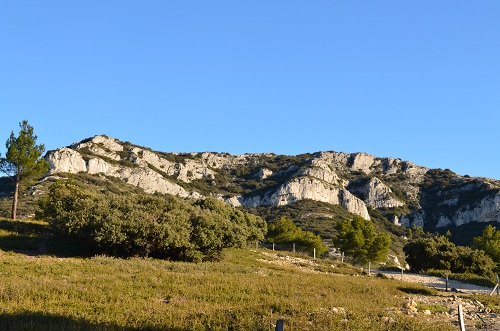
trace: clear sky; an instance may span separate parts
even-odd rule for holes
[[[20,120],[27,119],[49,151],[98,134],[102,134],[165,152],[187,152],[214,151],[235,154],[269,152],[292,155],[317,151],[364,152],[380,157],[394,157],[432,168],[448,168],[459,174],[500,179],[500,0],[467,1],[457,0],[424,1],[278,0],[225,1],[155,0],[140,1],[114,0],[45,1],[0,1],[0,152],[5,153],[4,143],[11,131],[18,132]]]

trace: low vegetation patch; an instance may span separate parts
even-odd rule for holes
[[[398,286],[397,289],[405,293],[409,294],[430,295],[436,295],[437,291],[433,289],[415,284],[406,284],[403,286]]]
[[[287,330],[432,330],[436,323],[410,317],[400,312],[408,294],[398,289],[400,282],[359,275],[341,275],[328,272],[307,272],[293,266],[267,263],[276,257],[262,254],[267,250],[225,249],[222,261],[196,264],[144,258],[121,259],[99,255],[87,258],[68,257],[63,258],[43,250],[34,250],[29,254],[7,248],[2,238],[28,232],[42,244],[49,228],[45,222],[26,222],[18,228],[9,221],[1,221],[0,226],[0,271],[2,278],[0,285],[0,330],[28,330],[52,331],[65,330],[164,330],[186,331],[191,330],[272,330],[277,319],[284,318]],[[449,322],[441,321],[439,330],[455,330]],[[317,263],[327,268],[329,260],[321,260]]]

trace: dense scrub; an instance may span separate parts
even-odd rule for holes
[[[421,272],[428,271],[433,269],[442,270],[453,273],[465,273],[483,276],[493,276],[496,265],[493,260],[482,250],[474,250],[469,247],[457,246],[448,240],[446,236],[432,235],[418,238],[408,243],[404,248],[406,255],[406,260],[413,272]]]
[[[44,198],[40,200],[40,210],[37,216],[48,221],[56,232],[65,237],[74,237],[90,243],[97,251],[116,256],[152,256],[176,260],[196,261],[217,259],[222,249],[229,247],[242,247],[249,241],[262,240],[266,231],[266,223],[257,216],[243,212],[214,199],[201,200],[190,202],[169,195],[131,194],[124,196],[111,193],[85,190],[72,181],[54,183]]]

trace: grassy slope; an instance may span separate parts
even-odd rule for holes
[[[0,284],[0,330],[236,330],[272,330],[271,324],[284,317],[287,330],[453,330],[449,322],[432,322],[403,315],[399,311],[409,292],[425,292],[424,288],[414,285],[408,286],[397,281],[365,276],[356,277],[332,273],[338,269],[353,274],[354,269],[338,265],[332,269],[333,261],[319,261],[311,267],[307,261],[302,263],[301,268],[285,263],[265,251],[239,250],[227,250],[223,262],[195,264],[146,259],[116,259],[102,256],[84,257],[67,257],[78,253],[75,243],[61,241],[51,236],[44,222],[1,220],[0,225],[0,273],[2,277]],[[315,271],[328,269],[329,273]]]

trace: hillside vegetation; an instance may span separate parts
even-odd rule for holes
[[[361,274],[360,270],[330,260],[311,262],[304,259],[297,264],[290,264],[274,252],[265,250],[225,249],[223,261],[198,264],[141,258],[119,259],[102,256],[75,257],[85,252],[70,252],[74,242],[55,240],[51,235],[47,223],[36,221],[20,221],[0,220],[0,259],[2,279],[0,286],[0,299],[2,303],[0,314],[0,330],[129,330],[176,330],[272,330],[277,319],[284,318],[287,330],[439,330],[443,331],[456,329],[445,315],[435,315],[424,318],[415,318],[404,314],[403,305],[413,293],[433,295],[431,291],[423,287]]]
[[[38,219],[48,220],[54,232],[63,237],[74,238],[87,242],[98,252],[121,257],[139,256],[144,257],[152,256],[167,259],[197,262],[218,259],[223,248],[242,247],[251,242],[262,240],[267,230],[265,222],[255,215],[243,212],[218,200],[211,198],[187,201],[171,195],[149,194],[131,194],[124,196],[112,193],[87,190],[70,180],[57,182],[50,186],[49,191],[39,202],[40,210],[37,214]]]

